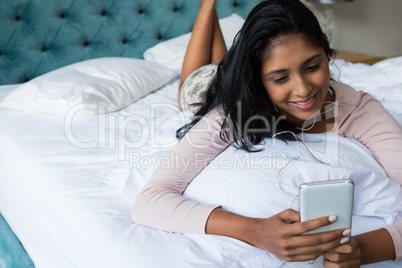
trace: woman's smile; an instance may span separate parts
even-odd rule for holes
[[[317,92],[314,96],[309,99],[305,101],[301,101],[289,102],[292,104],[296,107],[302,110],[308,110],[312,109],[315,105],[317,100]]]

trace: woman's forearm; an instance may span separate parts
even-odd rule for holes
[[[301,223],[299,220],[299,213],[290,209],[281,212],[269,218],[262,219],[246,217],[217,208],[210,215],[207,221],[205,233],[231,237],[245,242],[265,250],[287,261],[301,261],[314,260],[322,254],[339,246],[345,237],[345,229],[340,229],[324,233],[308,235],[303,235],[304,233],[332,223],[336,218],[332,217],[323,217],[305,222]]]
[[[218,208],[213,210],[209,217],[205,229],[205,233],[210,234],[219,235],[231,237],[256,246],[253,238],[253,234],[255,231],[258,219],[243,216]]]
[[[395,259],[395,248],[392,237],[386,229],[382,228],[377,230],[355,236],[356,241],[357,240],[361,253],[361,264],[366,264]]]

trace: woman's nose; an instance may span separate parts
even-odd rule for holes
[[[311,88],[309,82],[303,77],[301,76],[294,79],[293,91],[293,94],[302,98],[304,98],[308,97],[311,91]]]

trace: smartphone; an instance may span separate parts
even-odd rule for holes
[[[354,185],[353,181],[348,179],[340,179],[342,180],[320,181],[301,184],[299,190],[300,218],[301,222],[306,221],[324,216],[337,215],[337,221],[329,225],[318,228],[304,234],[311,234],[324,232],[342,228],[351,228],[352,220]]]

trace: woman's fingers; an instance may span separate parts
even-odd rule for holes
[[[323,263],[325,268],[355,268],[355,267],[359,268],[361,264],[360,257],[360,250],[358,253],[344,254],[338,254],[332,253],[332,257],[333,261],[332,261],[326,257],[330,256],[325,253],[324,255],[324,259]]]
[[[353,237],[348,244],[346,243],[335,248],[323,254],[326,259],[333,262],[342,262],[351,259],[355,258],[360,257],[360,250],[356,241]]]
[[[284,223],[288,223],[289,230],[283,230],[290,235],[295,236],[300,235],[314,230],[321,227],[329,225],[336,221],[337,219],[336,215],[325,216],[315,219],[303,222],[299,222],[299,212],[295,211],[291,209],[289,209],[277,214],[282,219]],[[322,242],[325,242],[336,239],[336,238],[341,236],[342,232],[346,229],[342,229],[344,230],[339,230],[327,232],[324,232],[328,234],[321,236],[309,235],[305,235],[306,237],[310,237],[314,244],[321,241],[316,241],[316,239],[320,239],[320,237],[325,240]],[[325,238],[328,237],[328,239]]]
[[[319,246],[324,251],[330,251],[344,243],[344,239],[343,232],[345,230],[340,229],[338,230],[330,231],[317,234],[305,235],[299,236],[295,236],[289,239],[289,244],[293,245],[289,248],[298,248],[303,247],[310,248],[315,246]]]
[[[336,221],[336,216],[330,216],[324,217],[304,222],[299,222],[299,212],[289,209],[278,214],[281,221],[280,228],[277,228],[275,233],[270,235],[270,241],[276,241],[276,249],[273,251],[277,253],[276,255],[288,261],[303,261],[315,259],[324,253],[340,246],[342,239],[348,239],[344,236],[350,234],[350,232],[345,232],[345,229],[341,229],[315,234],[310,234],[302,235],[305,233],[330,224]]]
[[[359,268],[361,267],[360,262],[359,260],[353,260],[345,262],[340,262],[336,263],[327,261],[329,260],[324,260],[323,263],[324,267],[327,268]]]
[[[335,255],[328,255],[328,260],[339,257],[340,252],[332,251],[335,249],[348,251],[347,250],[339,247],[349,239],[347,236],[351,233],[349,229],[340,229],[314,234],[304,234],[318,228],[329,225],[337,220],[336,216],[326,216],[304,222],[300,222],[299,217],[299,212],[291,209],[288,209],[264,221],[266,225],[262,230],[269,231],[264,235],[258,237],[262,238],[261,247],[289,262],[313,260],[327,252],[331,252]]]
[[[292,238],[282,242],[281,249],[280,251],[287,261],[304,261],[314,259],[326,252],[334,249],[340,246],[341,241],[343,238],[342,233],[337,230],[325,233],[312,235],[307,238],[306,236],[292,237]],[[331,238],[335,237],[335,239]],[[341,235],[341,237],[338,236]]]
[[[307,232],[312,231],[320,227],[326,226],[331,224],[337,220],[337,217],[334,215],[325,216],[315,219],[303,222],[300,222],[300,216],[299,212],[296,211],[291,209],[288,209],[278,214],[279,217],[286,223],[298,223],[292,226],[292,231],[294,235],[302,234]]]
[[[312,231],[318,228],[329,225],[336,221],[337,219],[338,218],[334,215],[329,215],[331,216],[326,216],[311,220],[303,222],[301,222],[296,226],[298,227],[294,229],[296,233],[300,233],[301,234]]]
[[[321,233],[316,234],[312,234],[297,236],[292,237],[291,241],[288,242],[295,246],[293,247],[308,246],[323,244],[330,242],[335,245],[336,248],[337,247],[342,244],[349,242],[349,240],[348,236],[350,233],[350,229],[336,229],[338,230],[329,231]],[[334,247],[333,248],[327,249],[325,250],[332,250]]]
[[[361,257],[361,252],[359,248],[356,240],[352,236],[350,242],[339,246],[332,250],[323,254],[324,258],[324,262],[323,263],[326,268],[339,267],[360,267]]]
[[[322,255],[323,254],[317,253],[310,253],[312,254],[297,255],[287,256],[285,255],[281,257],[283,259],[288,262],[301,262],[314,260],[318,258],[318,257]]]
[[[292,209],[287,209],[278,214],[279,217],[286,223],[293,223],[300,222],[300,213]]]

